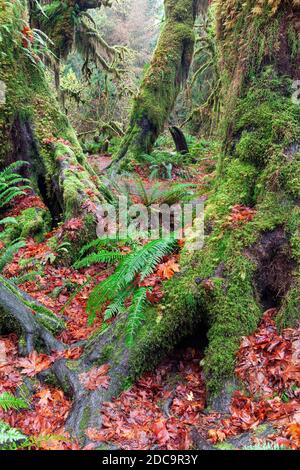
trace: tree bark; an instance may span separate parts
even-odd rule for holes
[[[126,156],[130,159],[139,159],[142,154],[150,153],[155,142],[162,131],[166,121],[174,105],[179,92],[188,75],[194,51],[194,24],[200,5],[205,10],[207,5],[205,0],[165,0],[165,22],[149,68],[145,75],[134,103],[129,126],[116,156],[116,162]]]
[[[2,37],[0,60],[0,80],[4,83],[6,91],[4,104],[0,104],[0,141],[2,142],[0,152],[0,164],[2,168],[14,161],[25,160],[30,163],[26,172],[25,176],[30,177],[35,191],[39,193],[50,211],[54,219],[77,217],[96,212],[96,206],[102,201],[102,197],[97,188],[99,180],[89,165],[84,156],[76,135],[67,118],[60,109],[57,101],[47,83],[42,64],[22,32],[27,12],[25,7],[9,5],[0,12],[0,29]]]

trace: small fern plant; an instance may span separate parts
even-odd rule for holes
[[[29,180],[22,177],[17,172],[20,168],[29,163],[22,161],[17,162],[13,163],[0,172],[0,209],[5,208],[12,200],[18,196],[26,194],[23,191],[31,188],[29,184],[27,184],[31,182]]]
[[[25,241],[23,238],[19,238],[15,240],[11,242],[10,242],[8,246],[4,246],[0,251],[0,272],[2,272],[6,265],[10,263],[13,259],[14,255],[19,251],[19,249],[25,246]]]
[[[137,277],[143,282],[147,276],[153,273],[157,266],[165,256],[175,251],[178,242],[172,238],[166,238],[151,241],[144,246],[136,248],[133,252],[123,255],[114,273],[99,284],[92,291],[87,301],[88,323],[92,325],[97,315],[102,309],[106,303],[109,303],[104,312],[104,320],[106,321],[117,315],[128,312],[126,336],[126,341],[130,347],[133,343],[135,334],[143,319],[143,313],[147,303],[147,293],[151,288],[137,287],[136,282]],[[126,308],[125,303],[131,297],[131,303],[129,308]]]
[[[17,429],[10,426],[4,421],[0,420],[0,445],[1,447],[18,443],[18,442],[27,440],[27,437]],[[23,398],[18,398],[7,392],[5,392],[0,395],[0,407],[6,412],[11,409],[17,410],[26,409],[28,408],[28,404]]]

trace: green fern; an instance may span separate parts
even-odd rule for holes
[[[20,285],[25,283],[26,282],[30,282],[35,281],[37,276],[40,276],[44,273],[41,271],[30,271],[30,272],[16,276],[10,278],[10,281],[14,283],[16,285]]]
[[[0,272],[2,272],[5,266],[11,262],[14,256],[19,250],[21,248],[25,246],[25,240],[23,239],[18,239],[14,241],[10,244],[10,245],[4,248],[0,251]]]
[[[102,263],[113,264],[116,262],[121,260],[123,256],[120,252],[111,252],[106,250],[102,250],[98,253],[94,253],[87,256],[83,259],[76,262],[73,266],[76,269],[78,269],[91,266],[92,265],[98,263]]]
[[[7,392],[5,392],[0,395],[0,408],[1,408],[6,412],[10,409],[18,410],[22,409],[26,409],[28,408],[28,404],[24,399],[15,397],[15,396]]]
[[[133,297],[132,302],[128,310],[128,315],[126,335],[126,342],[128,347],[132,347],[136,333],[142,322],[144,317],[143,313],[147,302],[147,291],[150,290],[145,287],[140,287],[135,293]]]
[[[89,297],[87,305],[87,311],[89,315],[88,319],[89,325],[93,324],[97,314],[106,302],[111,301],[117,297],[121,292],[125,293],[132,289],[136,276],[140,275],[142,280],[152,273],[163,257],[173,252],[178,242],[171,238],[154,240],[130,253],[124,256],[113,274],[96,286],[92,291]],[[129,296],[128,294],[125,299]]]
[[[162,192],[157,201],[157,203],[162,204],[167,204],[171,206],[190,196],[192,196],[193,192],[192,189],[196,187],[195,186],[194,184],[187,184],[181,183],[173,186],[169,189]]]
[[[134,289],[130,289],[122,292],[122,291],[118,293],[114,299],[106,309],[105,312],[104,317],[104,321],[108,321],[109,320],[113,317],[121,314],[126,312],[126,307],[125,309],[124,303],[129,296],[133,293]]]
[[[28,162],[19,161],[10,165],[3,170],[0,174],[0,208],[4,208],[16,197],[25,194],[23,190],[30,189],[30,186],[26,183],[30,183],[30,181],[20,176],[16,171],[26,164],[28,165]]]
[[[27,439],[27,437],[18,430],[10,426],[6,423],[0,419],[0,446],[16,443]],[[11,409],[17,410],[26,409],[28,408],[28,404],[23,398],[18,398],[7,392],[5,392],[0,395],[0,407],[6,412]]]
[[[9,426],[8,424],[1,420],[0,421],[0,445],[2,446],[4,445],[16,443],[20,441],[27,440],[27,437],[18,430]]]

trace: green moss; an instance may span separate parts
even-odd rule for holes
[[[290,99],[287,99],[287,95],[291,96],[291,86],[292,82],[286,78],[278,79],[272,68],[267,68],[260,76],[253,79],[246,96],[238,101],[235,116],[235,120],[234,133],[240,136],[235,147],[235,153],[240,160],[253,163],[259,167],[265,166],[277,145],[282,149],[298,141],[300,136],[299,125],[299,121],[300,115],[299,106],[294,105]]]
[[[33,143],[30,148],[26,148],[24,157],[30,161],[32,182],[38,193],[41,181],[46,187],[47,197],[52,206],[64,208],[66,217],[70,218],[77,214],[81,206],[88,197],[85,191],[89,189],[95,194],[94,201],[101,199],[96,186],[91,179],[93,173],[85,160],[80,146],[74,131],[67,118],[61,111],[57,102],[47,83],[41,62],[35,65],[34,59],[30,60],[30,49],[26,55],[21,46],[22,37],[20,33],[24,22],[22,10],[17,7],[13,9],[9,7],[0,13],[0,28],[2,40],[1,47],[0,60],[0,79],[7,85],[5,105],[0,105],[0,139],[3,144],[0,149],[0,164],[5,165],[15,154],[14,143],[11,139],[11,128],[16,125],[18,132],[24,132],[29,133]],[[13,22],[15,31],[9,32],[1,26]],[[57,6],[63,7],[64,11],[70,9],[69,3],[63,2],[55,2]],[[65,168],[60,157],[66,157]],[[59,23],[64,20],[58,18]]]
[[[26,238],[30,236],[35,238],[39,240],[43,239],[44,234],[48,232],[50,228],[50,217],[48,212],[38,208],[28,208],[22,212],[20,216],[17,218],[18,224],[21,229],[20,236]]]
[[[79,426],[80,426],[80,429],[84,435],[86,428],[87,430],[90,421],[91,415],[91,411],[89,407],[86,407],[83,411]]]
[[[300,197],[300,155],[299,153],[294,156],[290,158],[290,161],[286,162],[281,171],[280,176],[280,181],[282,185],[291,196],[296,199]]]
[[[217,444],[213,447],[216,448],[218,450],[234,450],[235,448],[233,444],[226,442],[222,442]]]
[[[277,316],[276,319],[277,324],[280,330],[285,328],[290,327],[296,328],[299,323],[300,313],[300,274],[299,272],[295,275],[297,276],[292,287],[289,291],[284,299],[283,303]]]

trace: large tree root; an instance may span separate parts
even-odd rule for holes
[[[79,438],[85,445],[89,442],[85,434],[87,428],[100,428],[102,421],[100,412],[102,403],[110,400],[118,394],[145,370],[154,366],[174,345],[183,335],[183,331],[192,330],[193,317],[185,316],[177,323],[175,328],[168,325],[168,315],[159,326],[149,312],[149,319],[142,328],[137,344],[129,350],[125,342],[125,328],[126,316],[121,316],[106,332],[97,334],[86,343],[81,358],[77,361],[59,359],[46,371],[39,374],[39,379],[46,379],[50,375],[56,379],[57,385],[73,398],[73,405],[66,423],[66,428],[72,436]],[[65,344],[57,340],[49,330],[40,323],[29,307],[25,305],[24,301],[34,302],[29,296],[16,288],[10,289],[10,284],[5,282],[0,284],[0,325],[4,326],[4,332],[11,330],[17,331],[20,336],[20,353],[27,356],[36,348],[41,349],[49,354],[54,351],[59,351],[68,348]],[[109,363],[109,385],[107,389],[99,387],[96,391],[87,391],[81,383],[79,375],[93,367]]]
[[[72,436],[80,438],[84,444],[88,443],[85,433],[86,429],[92,427],[97,428],[101,427],[101,404],[105,401],[109,401],[120,393],[126,384],[129,378],[133,378],[135,374],[132,367],[135,352],[129,350],[125,345],[124,337],[118,333],[124,330],[125,316],[117,321],[115,326],[108,329],[105,333],[97,335],[86,344],[83,354],[79,361],[68,361],[64,359],[57,360],[48,371],[42,372],[38,377],[42,380],[50,376],[55,377],[57,385],[73,398],[73,405],[65,426]],[[29,296],[13,286],[12,291],[9,283],[0,283],[0,325],[4,326],[4,332],[12,330],[18,332],[20,336],[20,353],[28,356],[36,347],[49,354],[54,351],[60,351],[68,348],[65,344],[57,340],[49,330],[40,323],[30,308],[25,305],[24,301],[35,302]],[[94,391],[87,391],[80,382],[79,374],[103,363],[110,364],[109,377],[109,385],[107,389],[101,387]],[[112,347],[115,354],[107,352]]]

